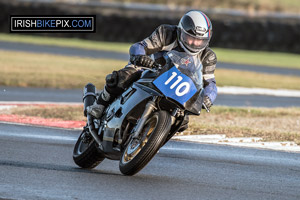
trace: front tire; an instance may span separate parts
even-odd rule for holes
[[[85,127],[78,139],[75,145],[73,153],[73,159],[74,161],[79,167],[84,168],[90,169],[94,168],[98,165],[104,160],[105,156],[99,151],[93,138],[90,136],[88,128]]]
[[[146,166],[149,161],[153,158],[159,149],[164,143],[171,128],[171,118],[170,114],[165,111],[156,112],[146,121],[142,131],[143,139],[137,144],[135,140],[131,139],[129,143],[125,149],[121,157],[119,165],[120,171],[125,175],[133,175],[140,171],[144,167]]]

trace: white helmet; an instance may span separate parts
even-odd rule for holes
[[[185,51],[187,53],[191,55],[195,55],[197,54],[207,47],[211,38],[212,34],[212,24],[210,20],[203,12],[195,10],[194,10],[187,12],[181,19],[178,25],[178,40],[180,45]]]

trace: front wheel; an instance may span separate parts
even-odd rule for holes
[[[170,130],[171,126],[171,118],[170,114],[165,111],[158,111],[153,114],[145,123],[141,133],[143,139],[139,140],[135,139],[131,139],[129,143],[124,151],[119,164],[120,171],[125,175],[133,175],[140,171],[154,156],[162,145],[163,145]]]
[[[85,127],[78,139],[75,145],[73,153],[73,159],[74,161],[79,167],[91,169],[95,167],[103,161],[105,157],[102,152],[99,151],[96,145],[96,143],[90,134],[88,129],[89,128]]]

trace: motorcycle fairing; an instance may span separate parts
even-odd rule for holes
[[[132,115],[132,112],[134,112],[134,115],[138,116],[142,115],[144,106],[146,105],[147,101],[152,95],[139,87],[135,82],[129,89],[128,89],[110,105],[106,111],[105,117],[104,115],[102,119],[104,124],[102,128],[99,129],[99,135],[103,134],[103,139],[102,143],[103,147],[103,152],[110,155],[110,159],[120,159],[121,153],[117,146],[118,146],[118,140],[121,134],[122,127],[127,120],[126,117]]]
[[[186,75],[182,73],[181,73],[175,66],[170,69],[162,74],[153,81],[153,83],[165,96],[170,98],[178,102],[182,105],[184,105],[197,91],[197,89],[192,79],[190,78]]]

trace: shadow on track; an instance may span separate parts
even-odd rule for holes
[[[0,165],[5,166],[17,167],[21,168],[40,169],[47,170],[62,171],[80,173],[97,174],[106,175],[110,175],[123,176],[120,174],[110,172],[106,172],[98,170],[90,170],[72,167],[70,166],[59,165],[51,164],[47,164],[28,162],[11,161],[5,160],[0,160]]]

